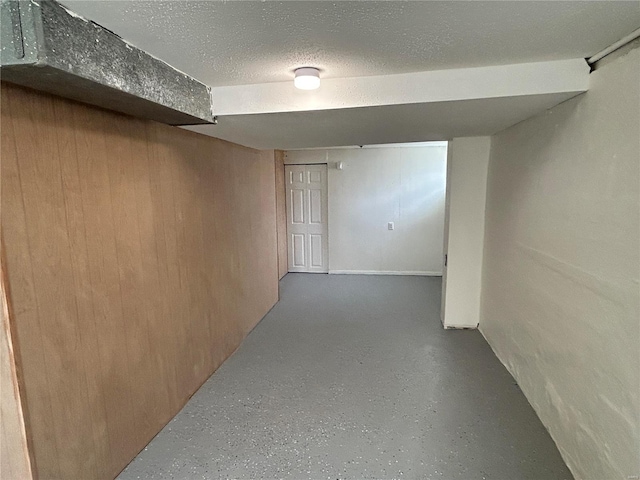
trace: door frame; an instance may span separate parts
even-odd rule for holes
[[[329,197],[329,166],[328,162],[318,163],[284,163],[284,172],[285,180],[284,185],[286,225],[287,263],[287,273],[315,273],[328,274],[330,261],[329,254]],[[323,208],[325,215],[323,220],[324,226],[326,247],[324,251],[326,262],[325,268],[321,270],[309,271],[291,270],[291,236],[289,232],[290,199],[288,198],[287,187],[289,183],[288,174],[288,169],[292,167],[324,167],[325,178],[324,193],[324,202]]]

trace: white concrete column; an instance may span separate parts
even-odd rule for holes
[[[471,137],[469,138],[456,138],[449,142],[447,173],[446,210],[444,250],[447,260],[443,276],[442,321],[445,328],[477,328],[479,320],[484,238],[485,211],[487,176],[491,141],[491,137]]]

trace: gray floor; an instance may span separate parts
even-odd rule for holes
[[[551,479],[572,478],[555,446],[515,382],[477,331],[443,331],[439,320],[440,278],[288,274],[281,283],[281,300],[248,337],[238,351],[205,384],[175,418],[122,473],[120,478],[359,479],[363,478],[466,479]]]

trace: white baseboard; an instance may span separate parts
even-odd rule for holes
[[[387,271],[365,270],[329,270],[329,274],[342,274],[365,275],[396,275],[419,276],[442,276],[442,272],[428,271]]]
[[[472,329],[477,329],[479,325],[444,325],[444,329],[447,330],[453,330]]]

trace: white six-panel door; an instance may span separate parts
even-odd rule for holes
[[[288,251],[288,272],[309,272],[324,273],[328,272],[327,218],[327,165],[286,165],[285,170],[287,223]]]

